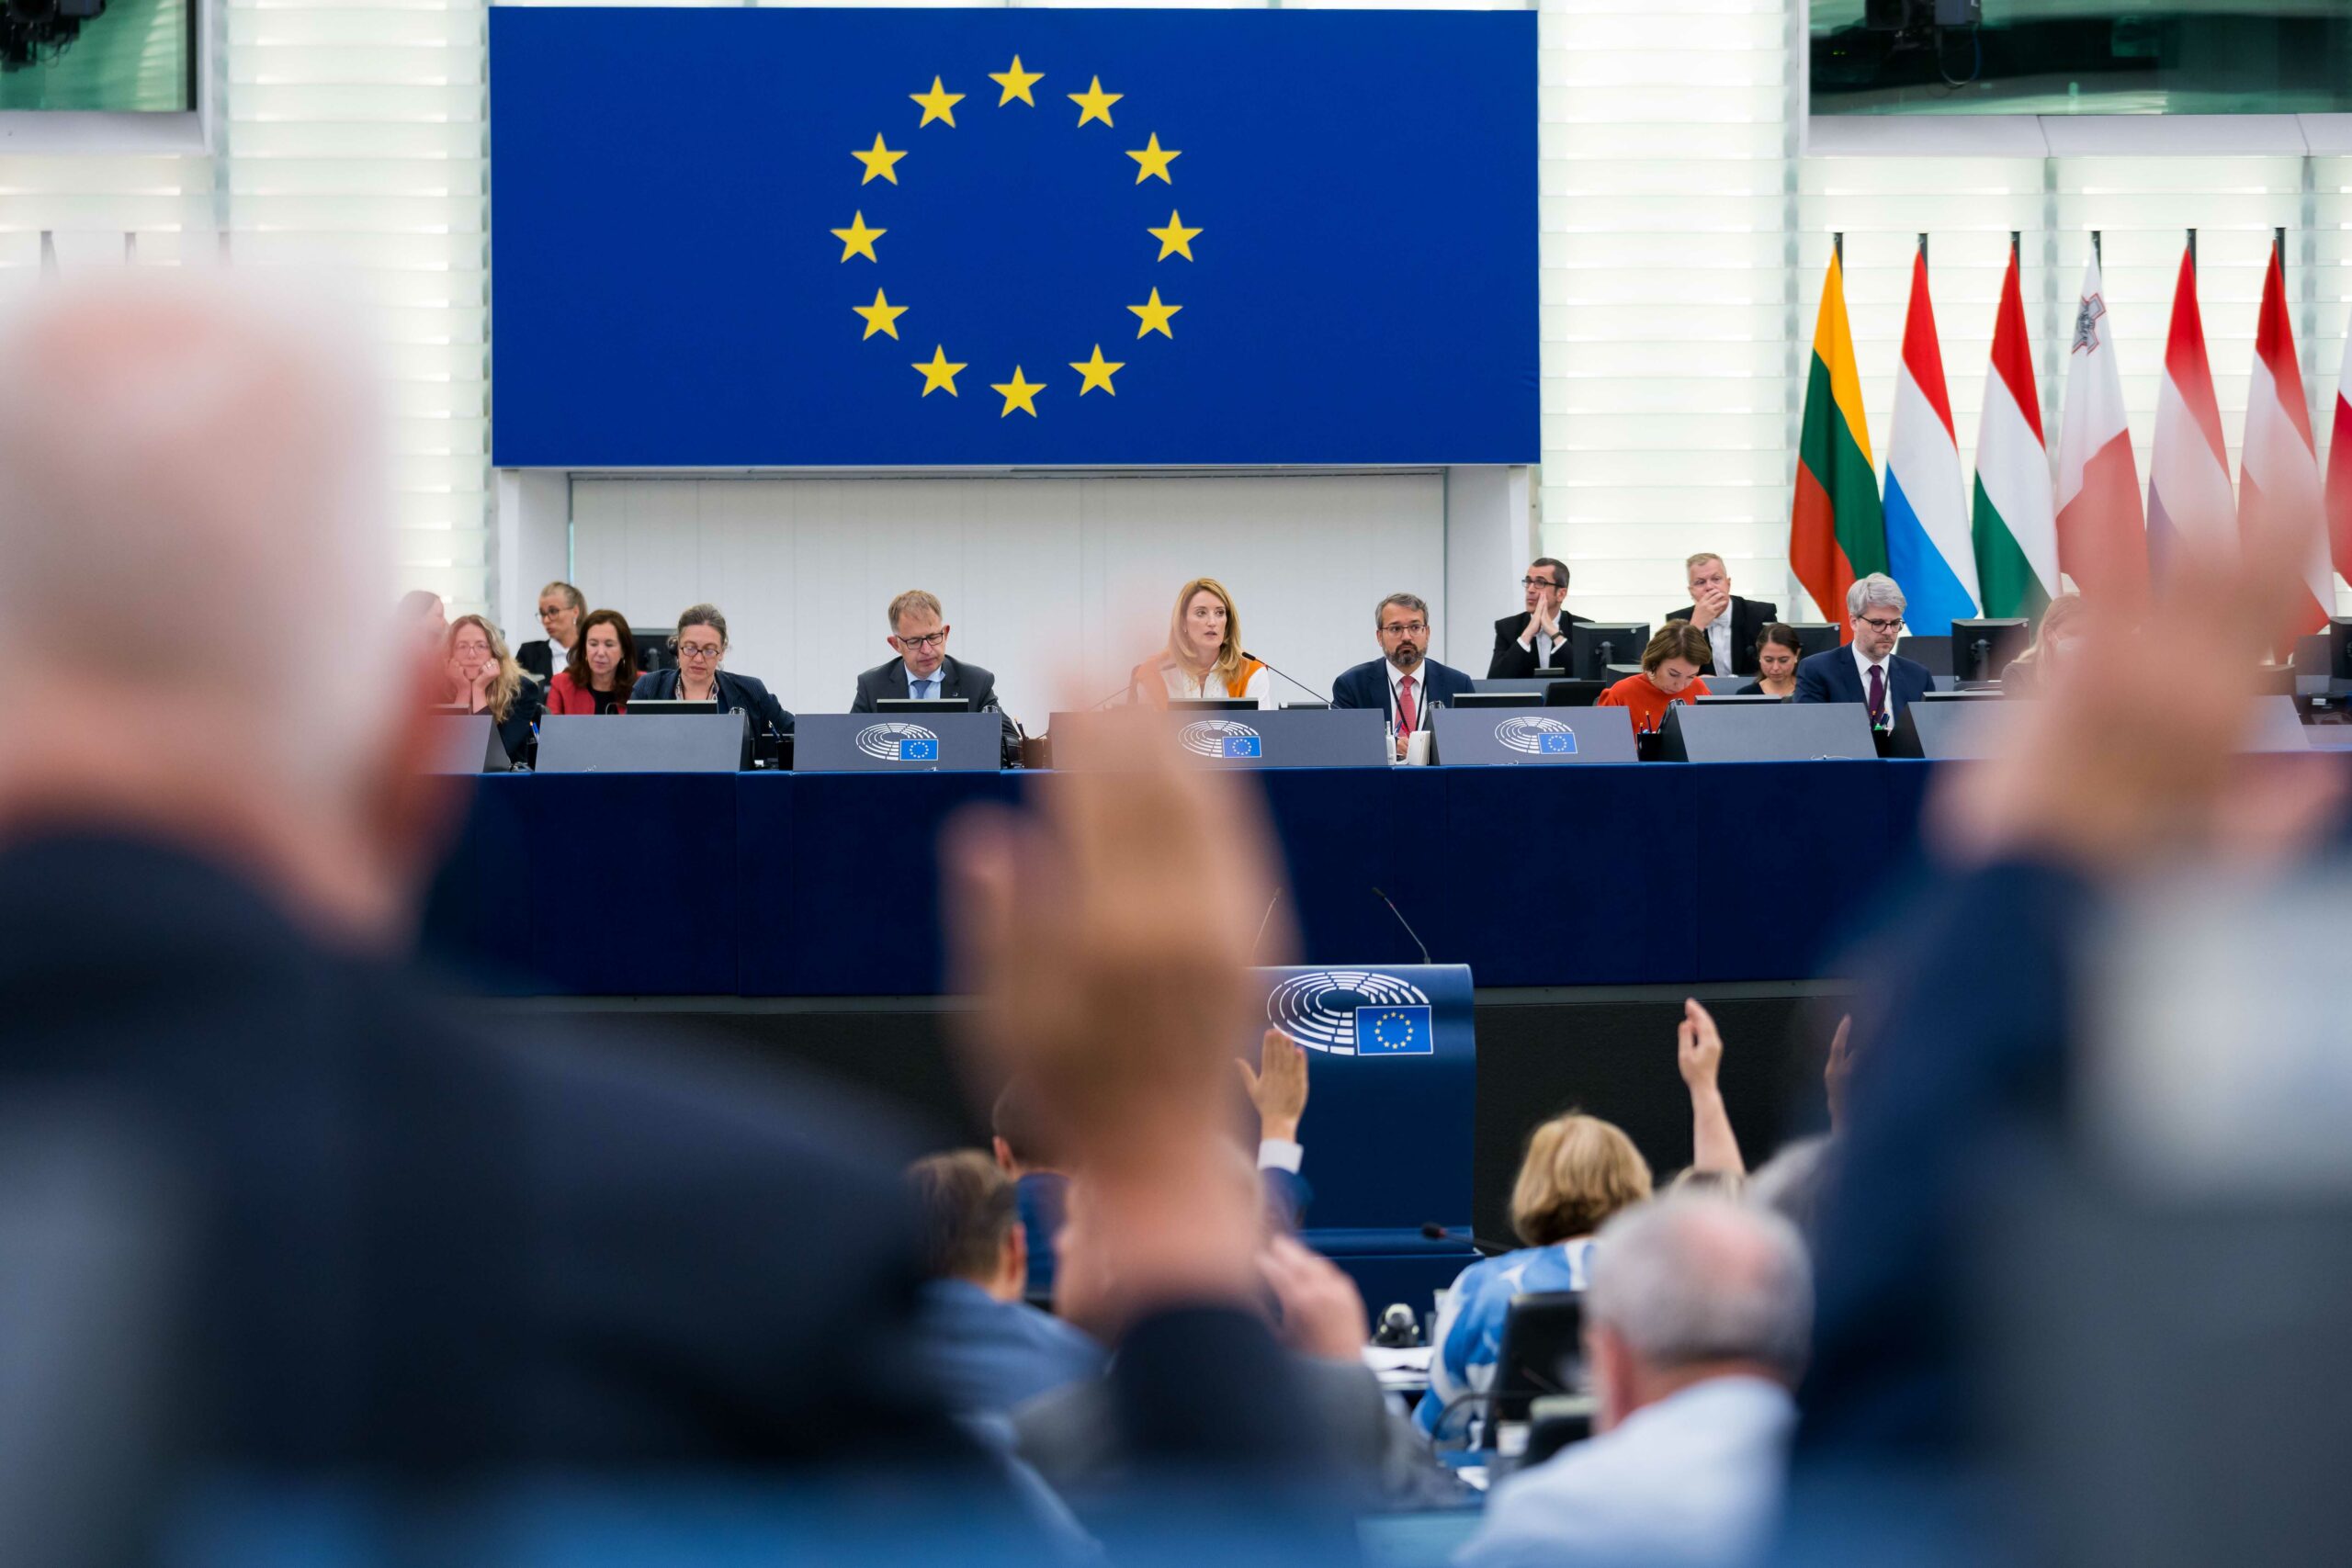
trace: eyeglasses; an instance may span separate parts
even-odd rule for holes
[[[1891,619],[1883,619],[1859,615],[1856,620],[1860,624],[1873,627],[1883,633],[1891,634],[1898,630],[1904,623],[1900,616]]]
[[[1521,580],[1522,587],[1539,587],[1546,589],[1556,589],[1565,585],[1553,580],[1524,577]]]
[[[543,605],[537,612],[537,618],[543,621],[550,620],[565,613],[569,607],[565,606],[548,607]]]
[[[947,637],[947,630],[944,628],[937,632],[917,636],[901,636],[897,638],[902,647],[910,650],[917,650],[933,648],[943,648]]]
[[[1425,632],[1429,629],[1425,622],[1416,621],[1415,622],[1385,625],[1379,628],[1384,635],[1419,634]]]
[[[717,660],[722,651],[720,646],[695,643],[678,643],[675,650],[681,658],[698,660]]]

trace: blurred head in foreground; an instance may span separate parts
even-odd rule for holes
[[[909,1168],[908,1178],[917,1201],[926,1271],[934,1279],[967,1280],[1002,1303],[1021,1301],[1028,1270],[1025,1237],[1019,1217],[1014,1183],[988,1155],[973,1149],[925,1156]]]
[[[166,838],[256,872],[290,902],[360,941],[388,934],[414,884],[438,814],[412,767],[430,744],[421,716],[435,655],[396,630],[375,410],[356,342],[332,315],[282,281],[124,274],[45,288],[0,324],[0,630],[19,656],[16,724],[0,762],[0,836],[54,827],[105,827]]]

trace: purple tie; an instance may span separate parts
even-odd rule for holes
[[[1884,717],[1885,701],[1885,689],[1883,667],[1874,664],[1869,667],[1869,710],[1871,722],[1875,728]]]

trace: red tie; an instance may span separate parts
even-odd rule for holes
[[[1414,733],[1417,729],[1417,706],[1413,694],[1413,678],[1408,675],[1401,678],[1398,694],[1399,725],[1405,733]]]

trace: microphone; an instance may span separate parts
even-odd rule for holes
[[[1425,1238],[1436,1241],[1457,1241],[1465,1243],[1484,1257],[1501,1256],[1519,1249],[1514,1246],[1499,1243],[1477,1236],[1471,1233],[1452,1231],[1433,1222],[1424,1222],[1419,1230]]]
[[[1331,695],[1328,691],[1320,693],[1264,660],[1245,649],[1241,657],[1262,664],[1269,670],[1292,684],[1317,698],[1327,706],[1331,705]]]
[[[1089,705],[1088,711],[1099,710],[1108,705],[1121,697],[1132,695],[1136,687],[1136,683],[1132,675],[1124,684],[1102,698]]]
[[[1425,964],[1430,964],[1433,962],[1425,944],[1395,904],[1383,890],[1374,886],[1371,890],[1389,908],[1392,913],[1419,948]]]
[[[1283,893],[1283,888],[1278,885],[1270,899],[1263,915],[1250,951],[1250,963],[1255,963],[1259,947],[1261,943],[1272,915]]]

